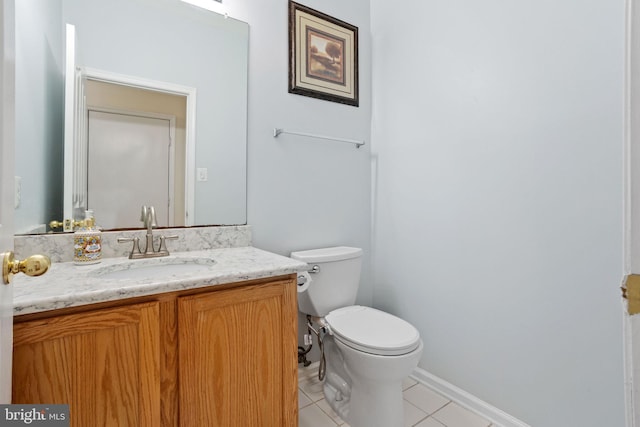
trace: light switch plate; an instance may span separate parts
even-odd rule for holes
[[[208,180],[208,172],[207,168],[197,168],[197,181],[202,182],[204,182]]]

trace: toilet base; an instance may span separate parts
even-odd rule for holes
[[[361,352],[351,348],[332,337],[325,340],[325,350],[327,358],[327,376],[325,380],[324,393],[327,403],[338,415],[352,427],[402,427],[404,422],[404,410],[402,390],[402,381],[416,367],[423,348],[422,342],[412,353],[399,356],[380,356]]]
[[[373,387],[364,383],[358,385],[352,388],[351,395],[348,400],[338,401],[330,400],[335,395],[329,387],[325,387],[325,397],[329,405],[339,416],[342,411],[341,417],[352,427],[386,427],[395,426],[402,427],[404,424],[404,411],[402,393],[402,381],[392,387],[388,385],[383,389]],[[384,402],[384,406],[372,404],[372,402]]]

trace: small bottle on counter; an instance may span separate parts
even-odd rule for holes
[[[83,265],[95,264],[101,262],[102,254],[102,234],[100,230],[96,225],[92,209],[85,211],[85,218],[80,226],[74,233],[74,264]]]

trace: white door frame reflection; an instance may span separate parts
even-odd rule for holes
[[[87,196],[87,125],[88,107],[85,94],[87,82],[93,81],[128,87],[140,90],[185,97],[186,101],[185,126],[185,153],[184,178],[185,212],[184,225],[189,226],[193,225],[193,214],[195,207],[195,141],[196,89],[191,87],[125,75],[89,68],[76,68],[74,83],[76,94],[72,97],[64,97],[73,101],[73,108],[72,123],[65,123],[65,138],[64,173],[65,177],[64,192],[64,219],[75,219],[82,218],[85,209],[90,208],[86,206]],[[132,205],[132,209],[138,208]],[[72,135],[67,134],[72,131]]]

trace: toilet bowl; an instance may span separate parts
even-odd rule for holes
[[[403,414],[402,382],[417,365],[423,349],[423,344],[415,328],[403,320],[384,312],[367,307],[351,306],[330,312],[325,318],[331,332],[324,342],[327,363],[326,378],[323,390],[327,402],[336,413],[354,427],[364,426],[375,427],[402,426]]]
[[[310,318],[318,320],[326,331],[322,341],[326,366],[323,388],[326,401],[335,412],[352,427],[403,427],[402,382],[417,365],[423,350],[423,344],[416,328],[406,321],[383,311],[354,304],[360,275],[361,248],[337,247],[306,251],[292,252],[291,257],[308,263],[313,272],[311,283],[302,291],[298,293],[299,309]]]

